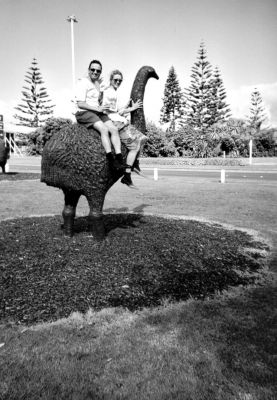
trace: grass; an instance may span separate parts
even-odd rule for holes
[[[277,300],[275,274],[265,274],[264,279],[248,285],[206,294],[206,300],[189,298],[178,302],[165,301],[162,295],[159,306],[129,310],[121,306],[96,311],[90,308],[86,313],[75,312],[69,317],[51,322],[26,324],[11,316],[0,327],[0,373],[0,399],[122,399],[259,400],[274,400],[276,396]],[[144,212],[187,215],[189,219],[196,216],[204,221],[180,221],[176,224],[178,233],[192,232],[191,246],[206,238],[204,249],[208,250],[207,242],[212,242],[211,233],[220,232],[215,240],[214,255],[225,249],[226,255],[242,257],[239,262],[252,259],[254,267],[258,265],[249,248],[264,247],[264,242],[259,239],[238,230],[227,231],[224,226],[206,224],[205,219],[259,230],[274,246],[276,242],[276,223],[273,217],[276,213],[276,188],[272,184],[245,181],[230,182],[224,185],[202,179],[176,178],[161,179],[154,184],[149,180],[136,180],[140,192],[130,191],[118,183],[108,194],[104,209],[109,214],[116,212],[133,212],[131,216],[107,215],[111,228],[107,242],[110,250],[112,243],[123,247],[125,238],[130,235],[133,240],[145,233],[153,240],[150,229],[146,232],[152,218],[141,216]],[[2,218],[54,213],[62,207],[62,197],[59,191],[33,181],[2,182],[0,212]],[[24,233],[32,227],[40,249],[40,254],[44,252],[43,240],[51,244],[50,236],[58,237],[61,252],[54,255],[60,277],[59,253],[65,258],[70,245],[61,236],[59,216],[4,221],[0,222],[2,236],[23,235],[23,242],[8,253],[15,260],[18,249],[25,250],[26,263],[36,257]],[[88,242],[82,249],[86,258],[92,250],[97,253],[96,248],[86,229],[85,220],[81,216],[77,220],[77,233],[73,240],[74,246]],[[154,249],[149,245],[148,250],[153,257],[155,249],[162,261],[167,259],[162,246]],[[160,219],[155,217],[153,223],[161,240],[167,232],[159,225]],[[80,269],[76,266],[72,278],[76,289],[82,276]],[[171,248],[175,243],[176,231],[169,230],[166,238]],[[87,205],[82,199],[78,211],[79,215],[87,214]],[[276,271],[276,259],[273,253],[270,269]],[[232,244],[224,243],[225,231]],[[106,283],[112,282],[108,268]],[[140,277],[150,278],[144,269]],[[192,256],[185,253],[182,262]],[[245,252],[241,251],[244,244],[249,249]],[[44,223],[40,233],[40,220]],[[175,258],[172,251],[168,259]],[[181,243],[175,244],[180,251]],[[26,274],[21,277],[27,281]],[[203,257],[203,266],[207,260]]]
[[[276,392],[276,359],[274,355],[276,348],[276,313],[272,315],[272,309],[277,306],[276,286],[269,284],[266,291],[261,287],[239,290],[205,301],[191,300],[177,304],[169,304],[153,309],[146,309],[131,313],[121,308],[105,309],[97,313],[92,311],[83,314],[75,313],[69,318],[50,324],[41,324],[28,328],[10,325],[5,327],[2,339],[6,343],[1,349],[1,357],[0,361],[2,398],[7,399],[110,399],[189,399],[194,400],[205,399],[255,399],[274,400]]]

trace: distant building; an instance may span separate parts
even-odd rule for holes
[[[31,128],[23,126],[16,125],[9,122],[5,123],[4,120],[3,116],[0,116],[0,130],[0,137],[2,137],[9,146],[10,148],[10,152],[15,154],[16,155],[21,155],[22,151],[24,151],[24,149],[27,143],[27,135],[35,130],[37,128]],[[1,127],[3,127],[2,131]]]

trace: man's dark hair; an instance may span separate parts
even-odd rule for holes
[[[102,71],[102,65],[100,61],[98,60],[92,60],[90,63],[88,68],[90,69],[91,65],[95,63],[95,64],[99,64],[101,68]]]

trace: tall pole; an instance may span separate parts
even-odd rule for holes
[[[69,21],[71,25],[71,46],[72,64],[72,77],[73,91],[75,94],[75,61],[74,42],[74,23],[76,23],[78,22],[75,16],[73,15],[72,15],[67,18],[68,23]]]

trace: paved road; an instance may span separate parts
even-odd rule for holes
[[[211,170],[206,168],[204,169],[193,169],[167,168],[163,166],[162,168],[158,168],[158,177],[166,177],[171,176],[178,177],[199,178],[216,179],[221,180],[221,169],[216,169]],[[255,171],[235,170],[225,169],[225,176],[226,182],[228,179],[245,180],[257,180],[277,182],[277,170],[262,171],[262,170]],[[32,165],[23,163],[22,165],[18,160],[16,164],[11,162],[9,172],[40,172],[40,164],[38,163]],[[144,174],[148,177],[154,177],[154,168],[146,167],[142,169]]]

